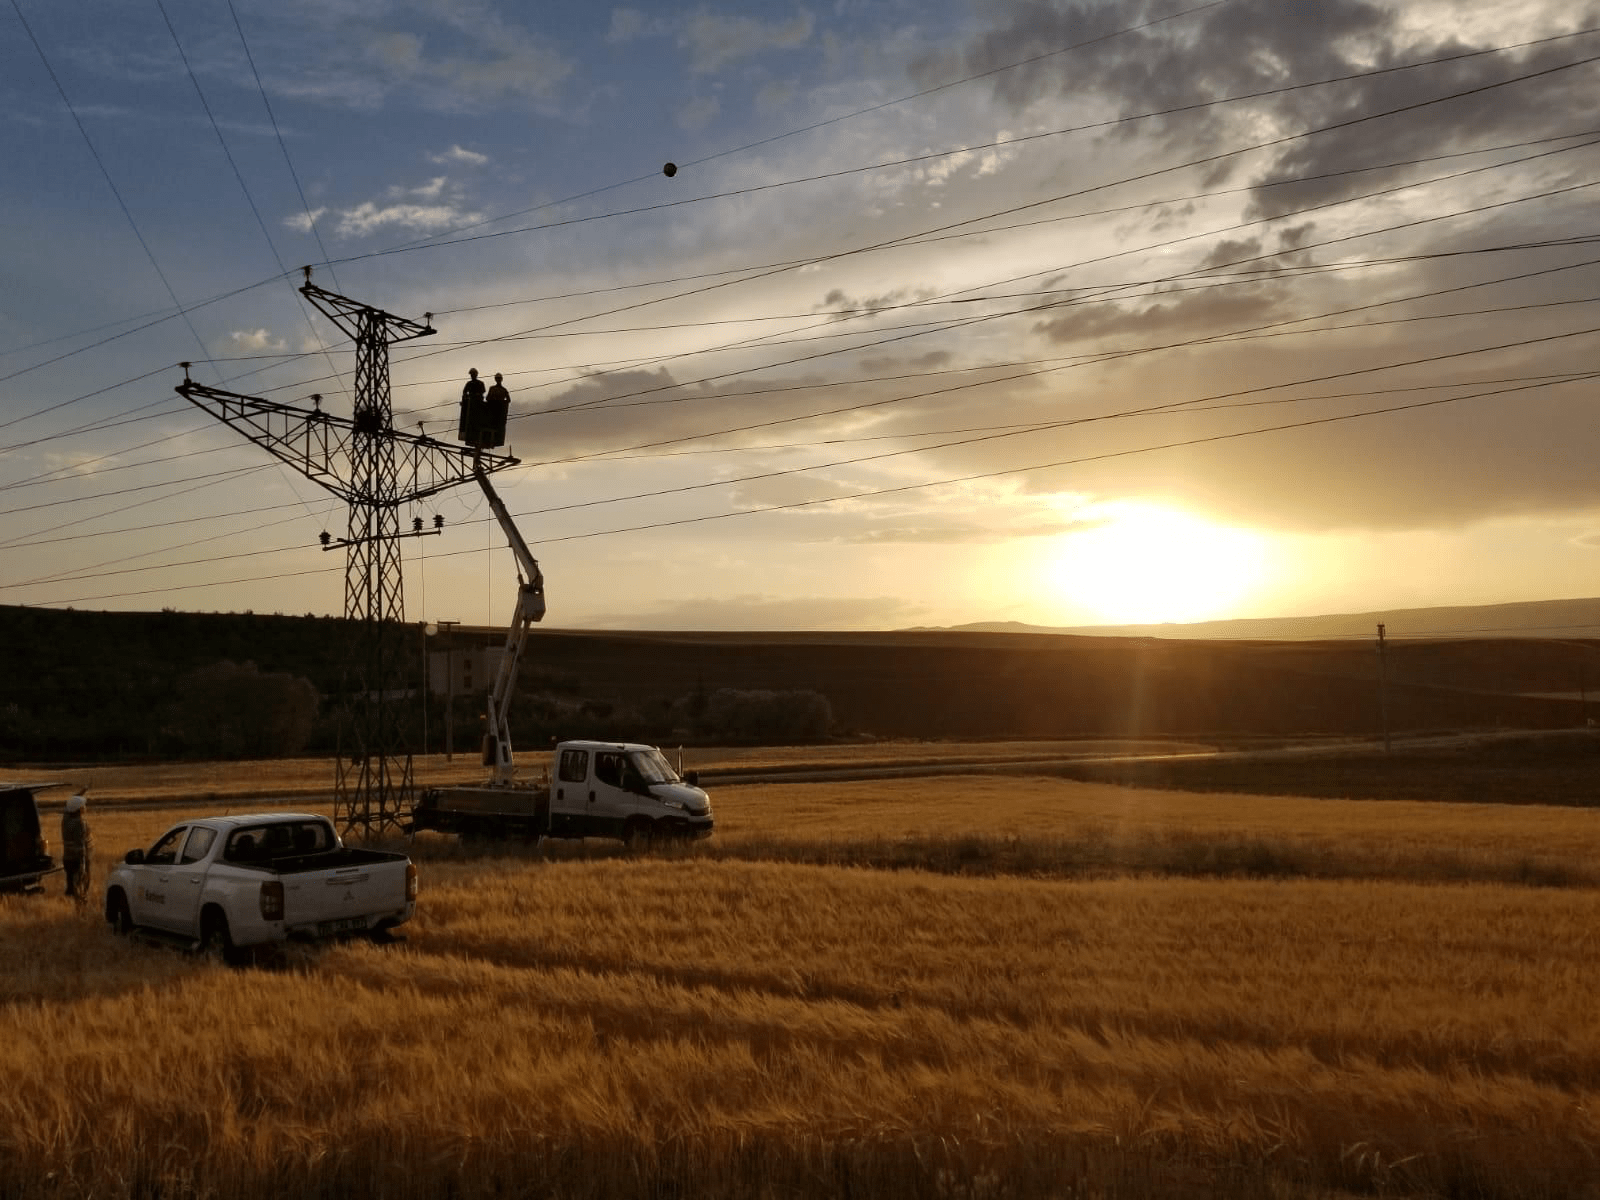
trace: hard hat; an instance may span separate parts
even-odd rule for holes
[[[75,794],[69,798],[66,804],[66,812],[76,812],[84,808],[86,801],[85,797],[80,794]]]

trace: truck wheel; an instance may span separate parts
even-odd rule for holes
[[[125,895],[120,889],[111,893],[107,900],[106,909],[106,917],[114,933],[120,936],[126,936],[135,929],[131,916],[131,912]]]
[[[648,820],[636,819],[628,822],[624,830],[624,841],[628,849],[637,852],[648,851],[653,841],[653,826]]]
[[[200,943],[200,952],[206,957],[230,966],[240,966],[246,961],[245,952],[234,946],[226,917],[219,909],[211,908],[202,915]]]

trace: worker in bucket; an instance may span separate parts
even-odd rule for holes
[[[470,378],[464,386],[461,399],[458,433],[459,440],[471,444],[477,444],[479,428],[482,422],[486,384],[479,378],[477,368],[473,368],[468,371]]]
[[[88,898],[93,844],[92,835],[85,814],[86,798],[81,794],[75,794],[68,799],[62,821],[62,860],[65,873],[66,894],[80,901]]]
[[[488,448],[504,445],[510,399],[508,390],[504,387],[502,374],[496,372],[493,385],[489,387],[486,396],[486,423],[480,434],[479,445]]]

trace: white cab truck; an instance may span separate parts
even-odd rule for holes
[[[534,786],[509,782],[427,789],[412,812],[412,830],[433,830],[486,838],[617,838],[637,847],[664,840],[709,837],[715,825],[708,795],[698,787],[694,772],[682,779],[658,748],[642,744],[568,740],[557,745],[551,778]]]
[[[432,830],[485,839],[618,838],[638,847],[657,840],[708,837],[713,831],[710,801],[692,774],[682,779],[657,748],[643,744],[571,740],[557,745],[552,776],[537,783],[520,783],[515,774],[509,716],[520,660],[530,627],[546,615],[544,580],[537,562],[481,464],[475,459],[474,474],[515,555],[519,585],[517,599],[498,673],[489,698],[482,764],[492,769],[486,784],[426,789],[412,810],[408,831]]]
[[[108,875],[105,896],[105,917],[119,934],[141,929],[210,950],[231,962],[249,957],[256,947],[293,939],[319,939],[363,933],[380,939],[413,916],[417,891],[416,868],[404,854],[344,846],[329,818],[315,813],[274,813],[196,818],[173,826],[147,850],[133,849]]]

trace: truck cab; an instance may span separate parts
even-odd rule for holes
[[[558,745],[550,787],[550,835],[557,837],[606,837],[638,842],[660,837],[706,837],[712,833],[714,824],[708,795],[692,782],[682,779],[657,748],[643,744],[570,741]]]

